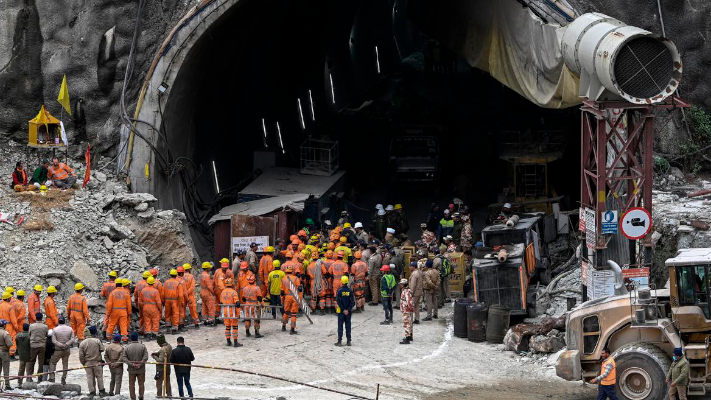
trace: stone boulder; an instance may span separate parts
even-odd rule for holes
[[[155,213],[153,219],[128,219],[124,221],[135,235],[135,242],[145,250],[147,255],[147,262],[151,265],[165,265],[179,263],[191,263],[198,257],[189,231],[184,221],[185,215],[179,211],[169,210]],[[153,209],[149,208],[146,212]]]
[[[134,207],[134,210],[138,212],[142,212],[147,210],[149,206],[148,207],[148,203],[144,202],[141,203]]]
[[[111,238],[116,240],[131,239],[134,237],[134,233],[127,227],[120,224],[114,220],[110,220],[108,224],[109,231],[109,235]]]
[[[24,381],[21,387],[24,390],[36,390],[38,385],[38,382],[30,382]]]
[[[68,384],[64,385],[59,383],[55,383],[46,381],[44,381],[37,384],[36,391],[45,396],[60,396],[62,392],[75,392],[79,394],[81,393],[81,386],[77,384]]]
[[[560,350],[565,347],[565,343],[560,339],[556,336],[542,335],[537,335],[530,338],[529,344],[530,350],[537,353],[554,353]]]
[[[126,206],[135,207],[142,203],[155,202],[158,200],[151,194],[147,193],[125,193],[114,196],[114,201],[122,204]]]
[[[98,277],[94,271],[86,262],[82,261],[76,261],[69,272],[72,278],[77,282],[83,283],[86,287],[92,291],[96,291],[100,289]]]
[[[65,278],[67,273],[63,270],[55,268],[48,268],[40,271],[39,276],[39,277],[47,280],[51,278],[61,279],[60,280]]]

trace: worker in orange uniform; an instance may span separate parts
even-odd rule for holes
[[[35,315],[42,312],[41,309],[41,294],[44,289],[40,284],[33,286],[33,293],[29,296],[28,301],[28,320],[31,325],[37,321]]]
[[[365,291],[368,273],[368,267],[366,263],[362,261],[362,254],[359,250],[354,253],[354,261],[350,269],[350,273],[352,277],[353,289],[355,295],[356,307],[354,312],[360,312],[364,311],[365,297]]]
[[[264,254],[260,260],[257,279],[261,289],[261,293],[264,298],[269,294],[268,287],[268,277],[272,270],[273,272],[273,256],[275,252],[275,248],[271,246],[264,247]]]
[[[185,297],[183,285],[178,278],[178,273],[176,269],[171,269],[170,274],[171,278],[166,281],[163,285],[163,291],[161,299],[165,310],[165,318],[166,322],[170,322],[172,334],[176,334],[178,331],[180,311],[180,299]]]
[[[333,262],[330,267],[329,272],[332,278],[333,293],[334,299],[338,291],[342,286],[341,277],[345,275],[346,277],[349,273],[349,268],[345,261],[344,263],[345,252],[341,250],[336,252],[336,261]]]
[[[215,272],[213,277],[214,285],[214,292],[215,298],[219,301],[221,298],[221,293],[225,286],[224,281],[229,278],[234,280],[234,276],[233,272],[229,268],[230,264],[228,259],[224,258],[220,260],[220,268]],[[215,314],[216,319],[220,315],[220,310],[216,309]]]
[[[335,312],[336,305],[333,288],[333,283],[331,271],[331,267],[335,261],[334,260],[334,252],[331,250],[327,250],[322,260],[327,272],[324,276],[324,284],[326,288],[325,301],[325,308],[327,313]]]
[[[295,329],[296,327],[297,315],[300,307],[301,293],[300,293],[302,289],[300,280],[294,273],[294,264],[289,264],[285,266],[286,276],[282,280],[282,303],[284,306],[284,311],[282,323],[282,331],[286,331],[286,322],[290,317],[291,323],[291,329],[290,334],[294,335],[298,333]]]
[[[326,291],[325,276],[329,273],[323,260],[314,256],[313,260],[307,268],[308,281],[307,285],[310,290],[311,296],[309,303],[310,306],[315,312],[317,309],[320,315],[324,315],[326,304]]]
[[[235,283],[233,278],[228,278],[224,280],[225,289],[221,292],[220,303],[223,309],[223,314],[225,329],[226,344],[229,346],[240,347],[243,345],[238,342],[238,325],[240,314],[240,302],[237,292],[234,288]]]
[[[103,284],[100,293],[101,298],[107,299],[111,293],[116,287],[116,280],[118,276],[117,272],[113,270],[109,272],[108,277],[109,280]],[[105,314],[103,322],[103,337],[106,337],[106,331],[108,323],[108,319]],[[28,311],[30,315],[32,315],[31,311]]]
[[[11,302],[12,297],[11,293],[3,292],[2,295],[2,300],[0,303],[0,320],[8,321],[5,327],[5,331],[10,335],[12,342],[9,351],[10,359],[15,360],[16,343],[15,338],[17,333],[22,331],[22,326],[18,327],[15,311]]]
[[[177,278],[183,288],[183,296],[179,300],[179,323],[178,328],[180,332],[186,331],[185,326],[186,313],[187,301],[187,286],[184,277],[184,268],[181,266],[177,266],[176,270],[178,274]]]
[[[242,291],[241,303],[245,311],[245,328],[247,337],[251,337],[250,328],[252,324],[252,320],[254,320],[255,338],[260,338],[263,336],[259,333],[260,329],[260,322],[262,298],[261,289],[256,284],[256,279],[254,275],[248,275],[247,280],[248,284]]]
[[[137,304],[143,316],[143,324],[142,329],[149,341],[158,337],[162,306],[161,296],[159,290],[155,286],[155,279],[153,276],[149,276],[146,281],[146,285],[140,292]]]
[[[134,303],[137,305],[139,300],[140,293],[147,285],[147,278],[151,276],[150,271],[144,271],[142,274],[142,278],[135,286],[133,294]],[[144,318],[142,312],[142,310],[139,306],[138,310],[139,316],[139,334],[146,334],[143,330],[144,324]]]
[[[151,275],[154,279],[154,283],[152,286],[162,293],[162,283],[158,277],[159,272],[158,268],[153,268],[149,270],[149,271]]]
[[[123,279],[115,281],[116,287],[110,294],[106,306],[106,315],[108,318],[106,339],[108,340],[113,335],[115,327],[118,326],[123,342],[128,342],[128,333],[129,319],[132,311],[131,296],[129,290],[123,286],[128,286],[128,282]]]
[[[243,289],[248,286],[248,280],[250,276],[255,276],[250,269],[249,271],[249,265],[247,261],[242,261],[237,275],[236,284],[236,290],[240,299],[242,298],[243,294]]]
[[[24,303],[24,299],[26,294],[24,290],[20,290],[16,292],[16,298],[13,298],[11,302],[16,313],[17,322],[19,327],[22,327],[27,321],[27,310]]]
[[[84,332],[86,325],[90,320],[90,316],[86,299],[82,294],[85,287],[82,283],[76,283],[74,288],[75,290],[75,294],[71,295],[68,301],[67,308],[67,312],[70,322],[71,327],[77,337],[80,341],[84,340]]]
[[[187,304],[193,322],[196,329],[199,329],[199,318],[197,312],[197,304],[195,294],[195,289],[196,285],[195,278],[192,274],[192,268],[191,264],[187,263],[183,265],[184,273],[183,277],[185,285],[186,292]]]
[[[54,329],[58,324],[58,317],[59,317],[56,305],[54,298],[56,296],[57,290],[54,286],[49,286],[47,289],[47,296],[44,301],[44,307],[46,318],[45,322],[49,329]]]
[[[200,294],[202,305],[202,309],[201,313],[205,325],[214,325],[215,309],[214,284],[213,280],[210,274],[210,270],[212,269],[212,264],[209,262],[203,262],[202,267],[203,271],[200,276],[200,288],[201,286]]]

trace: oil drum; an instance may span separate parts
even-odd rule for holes
[[[487,306],[483,303],[471,303],[466,307],[467,323],[467,337],[469,341],[478,342],[482,342],[486,340],[487,312]]]
[[[468,337],[467,328],[467,306],[471,304],[471,300],[467,299],[457,299],[454,306],[453,324],[454,326],[454,336],[462,338]]]
[[[510,311],[507,307],[498,305],[493,305],[489,308],[486,329],[486,340],[491,343],[503,343],[503,340],[508,330],[510,323]]]

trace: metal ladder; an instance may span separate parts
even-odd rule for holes
[[[692,396],[700,396],[706,394],[706,380],[709,375],[708,367],[709,357],[709,347],[710,341],[708,335],[705,340],[705,358],[703,364],[697,362],[698,360],[689,361],[690,375],[692,370],[702,369],[704,375],[694,377],[690,376],[688,387],[687,395]]]

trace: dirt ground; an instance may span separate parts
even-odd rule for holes
[[[415,326],[414,343],[410,345],[398,344],[404,334],[399,311],[395,310],[395,324],[388,326],[378,325],[384,316],[380,307],[366,306],[366,313],[353,315],[353,346],[338,348],[333,345],[337,336],[337,324],[335,315],[313,316],[313,326],[303,317],[298,320],[298,336],[282,332],[280,322],[272,320],[262,321],[264,339],[245,338],[244,328],[240,325],[240,337],[244,347],[235,349],[224,345],[223,326],[191,330],[183,335],[196,356],[195,364],[237,368],[280,376],[373,399],[376,393],[376,385],[380,384],[380,399],[459,399],[474,396],[479,399],[594,399],[596,390],[590,387],[582,388],[580,383],[570,383],[557,378],[552,368],[520,363],[514,353],[502,351],[500,346],[469,342],[452,336],[451,303],[440,311],[440,319]],[[266,378],[230,372],[193,368],[192,384],[196,397],[250,399],[336,400],[350,397]],[[146,379],[146,399],[155,399],[154,366],[150,365]],[[86,386],[83,371],[70,372],[68,381]],[[71,365],[78,365],[76,349],[72,349]],[[147,344],[149,353],[159,348],[154,341]],[[122,394],[127,394],[127,377],[125,373]],[[104,381],[108,385],[108,370],[104,369]],[[177,387],[173,376],[173,394],[177,396]],[[170,342],[175,343],[176,336],[167,336]],[[12,370],[17,369],[17,363],[12,363]]]

